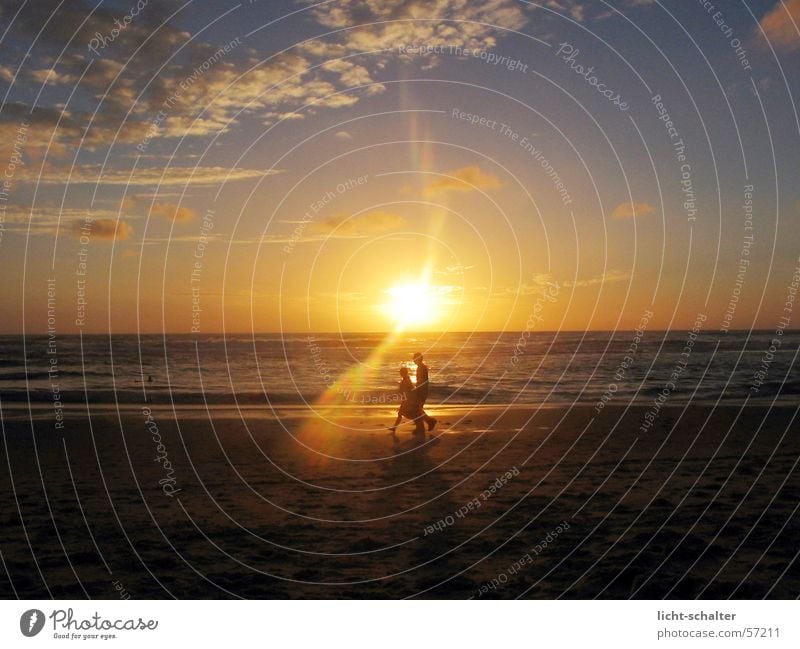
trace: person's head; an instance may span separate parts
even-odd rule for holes
[[[413,356],[413,360],[415,364],[420,365],[423,361],[423,355],[420,353],[415,353]]]
[[[401,376],[401,377],[405,378],[409,376],[409,372],[408,367],[404,366],[403,364],[400,368],[399,372]]]

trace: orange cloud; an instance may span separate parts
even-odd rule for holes
[[[343,48],[349,51],[393,51],[400,45],[424,43],[428,45],[461,46],[483,50],[496,47],[498,28],[519,30],[528,22],[525,13],[518,3],[511,0],[492,0],[488,2],[468,2],[461,0],[340,0],[334,3],[317,3],[311,13],[321,25],[337,31],[335,38],[328,39],[329,47]]]
[[[478,165],[469,166],[446,172],[440,177],[432,181],[425,187],[425,195],[432,195],[447,191],[471,191],[477,189],[494,189],[501,186],[501,182],[497,177],[482,171]]]
[[[193,220],[198,216],[196,211],[191,208],[172,203],[164,202],[153,204],[150,211],[152,215],[157,216],[180,223],[186,223]]]
[[[534,273],[528,282],[524,282],[515,287],[507,288],[505,292],[523,296],[534,295],[546,295],[554,287],[558,287],[558,282],[548,273]]]
[[[99,165],[85,165],[73,168],[55,167],[40,173],[24,168],[15,176],[22,182],[34,182],[40,184],[85,184],[139,186],[159,186],[212,185],[264,177],[283,172],[279,170],[260,170],[218,167],[138,167],[133,173],[127,169],[101,169]]]
[[[778,2],[771,11],[764,15],[760,22],[760,26],[773,46],[789,51],[800,49],[800,34],[797,29],[800,24],[800,0],[784,0]]]
[[[356,216],[336,215],[326,219],[309,224],[307,232],[312,235],[321,235],[346,238],[362,236],[394,230],[400,228],[405,224],[405,220],[398,215],[378,210]]]
[[[56,70],[52,68],[45,68],[43,69],[30,70],[28,73],[30,77],[38,83],[55,85],[73,83],[77,77],[67,74],[61,74]]]
[[[625,202],[620,204],[612,211],[611,216],[612,219],[621,220],[629,219],[648,215],[655,212],[655,208],[651,205],[647,203]]]
[[[76,238],[86,234],[92,239],[117,240],[123,240],[128,238],[133,232],[132,226],[124,220],[106,219],[107,218],[90,220],[91,227],[86,230],[82,229],[86,222],[84,221],[74,221],[70,224],[70,228],[69,232]]]
[[[564,286],[587,287],[616,282],[628,281],[631,277],[631,273],[627,271],[611,269],[597,276],[571,282],[564,282]]]

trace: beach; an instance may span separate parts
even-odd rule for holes
[[[415,438],[406,422],[394,441],[387,431],[395,412],[387,406],[314,409],[306,407],[169,406],[99,405],[63,408],[63,429],[56,429],[50,407],[2,403],[3,455],[0,593],[6,598],[527,598],[794,598],[798,595],[797,556],[800,534],[794,490],[800,446],[796,433],[796,405],[665,403],[643,431],[650,405],[623,406],[612,402],[600,411],[590,405],[541,407],[508,405],[427,407],[439,424],[426,439]]]

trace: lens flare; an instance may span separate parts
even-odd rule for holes
[[[417,327],[425,327],[429,326],[441,318],[444,305],[442,301],[443,292],[441,287],[432,286],[422,282],[397,285],[386,290],[387,299],[383,306],[383,311],[391,320],[395,327],[401,330]]]

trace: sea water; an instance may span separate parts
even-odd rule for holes
[[[400,366],[407,363],[413,375],[412,354],[422,352],[430,369],[430,404],[552,404],[583,403],[601,407],[651,401],[671,383],[669,397],[672,402],[700,401],[731,402],[780,400],[800,403],[800,373],[797,362],[800,333],[788,331],[769,362],[764,380],[753,389],[775,332],[702,332],[687,351],[687,332],[648,331],[635,346],[635,332],[534,332],[415,334],[388,340],[386,334],[111,335],[0,337],[0,401],[52,402],[55,393],[63,403],[143,403],[272,405],[313,403],[327,394],[328,402],[351,405],[392,403]]]

